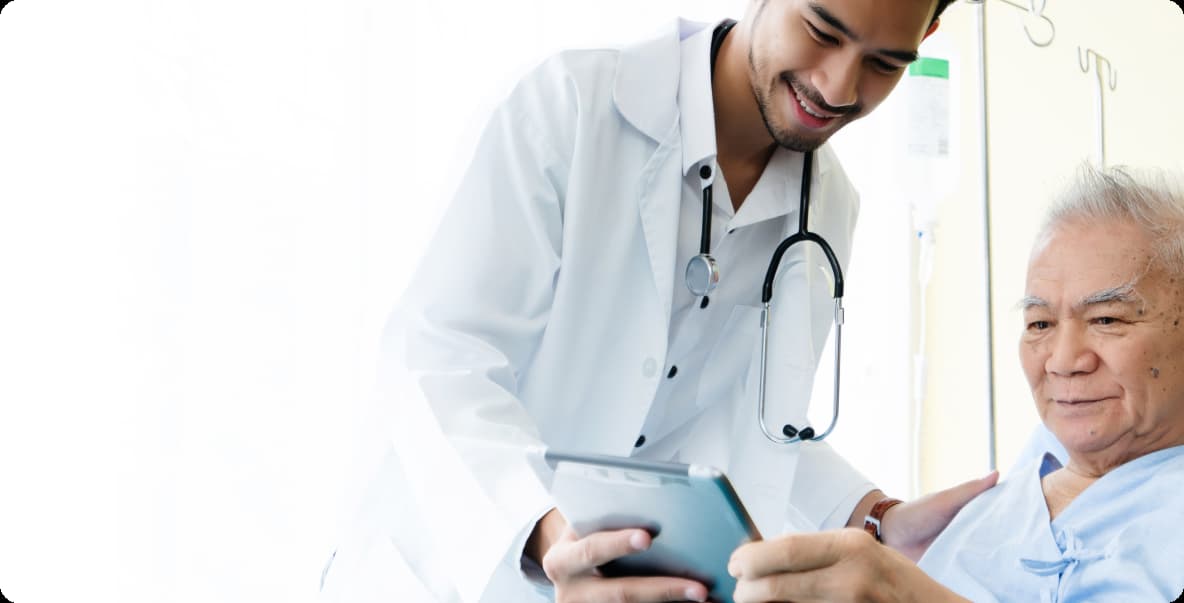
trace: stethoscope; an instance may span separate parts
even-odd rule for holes
[[[806,152],[803,158],[797,232],[781,242],[772,256],[762,287],[762,308],[760,320],[761,340],[758,416],[759,425],[766,438],[775,443],[787,444],[810,440],[823,440],[833,432],[839,413],[840,356],[844,312],[842,304],[843,288],[842,270],[836,256],[828,242],[819,235],[808,230],[808,216],[813,157],[813,152]],[[824,432],[816,435],[812,427],[807,426],[800,430],[789,424],[783,425],[780,436],[770,430],[765,420],[767,365],[770,311],[774,279],[785,252],[792,246],[801,242],[812,242],[820,247],[828,260],[834,280],[833,284],[835,339],[834,360],[833,405],[832,419]],[[710,253],[712,209],[712,171],[710,166],[701,166],[700,173],[703,184],[702,193],[703,205],[700,253],[689,260],[685,274],[687,287],[696,298],[706,296],[717,287],[720,277],[718,265]],[[714,32],[711,48],[712,73],[720,45],[736,21],[726,20]]]

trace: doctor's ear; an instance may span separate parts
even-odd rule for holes
[[[922,40],[926,39],[934,33],[938,28],[940,24],[940,17],[934,19],[932,23],[929,26],[926,32],[923,36]]]

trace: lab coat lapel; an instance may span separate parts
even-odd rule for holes
[[[657,148],[641,171],[639,186],[639,210],[656,290],[663,309],[665,325],[669,325],[676,268],[675,261],[678,211],[681,200],[681,142],[677,96],[680,65],[679,26],[675,23],[653,38],[622,49],[614,85],[613,97],[618,110],[628,123],[657,143]]]
[[[621,114],[631,125],[659,143],[668,138],[671,126],[678,127],[677,94],[681,62],[678,26],[676,22],[663,28],[655,36],[632,45],[622,48],[614,81],[613,100]]]
[[[655,285],[664,313],[664,324],[669,326],[676,270],[675,259],[679,209],[681,198],[680,178],[670,176],[672,169],[676,175],[681,164],[681,155],[678,151],[678,145],[668,142],[660,146],[643,171],[639,210]]]

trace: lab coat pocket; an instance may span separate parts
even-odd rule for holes
[[[697,392],[696,403],[702,409],[723,402],[737,400],[743,396],[749,368],[754,359],[753,352],[759,350],[760,318],[761,309],[755,306],[737,305],[732,310],[707,357]]]

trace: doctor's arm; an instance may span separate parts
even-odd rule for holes
[[[992,472],[985,477],[968,481],[948,489],[927,495],[892,507],[884,514],[881,527],[881,534],[885,544],[901,553],[914,562],[920,559],[931,543],[946,527],[962,507],[986,490],[994,486],[998,478],[998,472]],[[874,490],[863,497],[848,519],[847,527],[863,529],[865,518],[871,511],[874,504],[887,496],[882,491]]]
[[[551,315],[554,279],[560,267],[563,225],[561,204],[569,170],[561,139],[547,123],[556,110],[544,104],[539,73],[527,77],[492,115],[474,151],[474,156],[389,326],[383,344],[383,386],[396,406],[421,405],[426,412],[401,411],[403,421],[433,420],[438,425],[408,425],[403,428],[427,438],[438,432],[458,463],[436,463],[434,478],[413,486],[418,500],[431,501],[452,495],[444,484],[464,482],[483,495],[470,501],[472,520],[463,516],[434,528],[433,538],[450,542],[470,541],[477,532],[483,541],[464,547],[469,555],[448,571],[459,584],[470,581],[472,590],[480,590],[490,571],[513,547],[520,549],[536,520],[554,505],[537,478],[524,450],[543,444],[537,423],[520,396],[520,376],[527,370]],[[422,458],[422,451],[404,450],[404,459]],[[414,443],[411,437],[395,438],[395,446]],[[423,395],[407,395],[410,386]],[[473,550],[483,551],[481,558],[472,558]]]
[[[389,337],[391,371],[402,364],[423,392],[422,398],[460,462],[463,474],[436,475],[434,483],[457,479],[472,483],[485,495],[471,504],[489,511],[472,516],[498,517],[498,526],[466,526],[466,518],[436,528],[435,538],[456,543],[470,539],[474,532],[497,535],[463,548],[485,551],[479,563],[459,561],[452,574],[476,587],[505,553],[516,566],[522,553],[540,563],[555,586],[558,601],[600,601],[615,598],[639,603],[705,599],[705,588],[694,581],[673,578],[599,579],[595,568],[612,559],[649,546],[649,535],[634,529],[576,539],[531,469],[525,450],[543,443],[536,421],[519,395],[519,377],[528,370],[550,318],[563,246],[563,206],[570,167],[571,114],[562,75],[548,74],[546,64],[522,81],[507,102],[495,112],[475,152],[475,156],[411,284]],[[546,537],[528,538],[536,525],[547,525]],[[439,494],[421,493],[420,498],[431,501]]]

